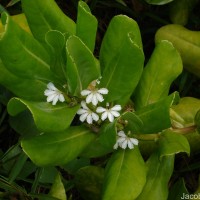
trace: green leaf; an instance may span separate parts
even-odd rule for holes
[[[197,127],[198,132],[200,133],[200,110],[199,110],[196,115],[195,118],[195,124]]]
[[[95,137],[95,135],[87,129],[83,127],[71,127],[66,130],[62,132],[52,133],[46,133],[30,138],[26,138],[22,139],[21,144],[22,147],[24,151],[36,165],[40,166],[55,165],[60,165],[65,164],[74,159],[88,146],[88,144],[92,142]]]
[[[87,166],[82,168],[76,173],[75,178],[75,184],[77,188],[80,193],[82,198],[86,200],[101,200],[101,191],[103,182],[104,174],[104,169],[96,166]]]
[[[175,128],[180,128],[187,127],[193,125],[194,125],[195,117],[195,116],[200,108],[200,100],[196,98],[190,97],[183,97],[185,98],[181,98],[179,104],[177,105],[173,105],[170,111],[170,115],[172,120],[172,123]]]
[[[162,200],[166,200],[168,195],[168,183],[173,171],[174,163],[174,156],[164,156],[160,159],[158,154],[156,153],[155,153],[151,155],[146,164],[147,164],[147,176],[146,183],[140,195],[136,200],[155,200],[157,199]]]
[[[76,35],[87,45],[89,49],[93,52],[95,45],[96,38],[97,24],[98,23],[96,17],[92,15],[89,6],[83,1],[79,1],[78,6],[77,24],[76,29]]]
[[[170,130],[166,130],[161,133],[161,137],[159,139],[159,155],[161,159],[163,156],[167,156],[174,155],[178,153],[183,152],[187,153],[189,156],[190,152],[190,146],[186,137],[180,134],[174,132]]]
[[[163,5],[171,2],[174,0],[145,0],[147,3],[155,5]]]
[[[66,45],[67,59],[67,76],[69,91],[74,95],[80,96],[80,92],[84,89],[86,89],[90,83],[94,80],[99,78],[100,74],[100,70],[95,58],[92,53],[84,43],[76,36],[71,36],[67,41]]]
[[[68,17],[63,13],[54,0],[25,0],[21,0],[23,10],[26,16],[31,30],[35,38],[39,41],[45,45],[45,34],[49,31],[53,30],[57,30],[64,34],[68,36],[74,34],[75,34],[75,23]]]
[[[11,18],[7,13],[2,13],[2,22],[5,26],[5,31],[2,35],[0,42],[0,57],[3,63],[8,70],[9,71],[17,76],[27,79],[38,79],[48,81],[52,80],[54,76],[53,75],[50,70],[49,57],[47,53],[43,47],[29,34],[18,26]]]
[[[183,199],[183,194],[189,194],[185,186],[184,180],[182,177],[180,180],[175,183],[172,187],[169,192],[168,200],[180,200],[182,196]]]
[[[51,60],[51,65],[50,67],[52,72],[59,77],[59,81],[60,79],[64,81],[65,81],[66,75],[66,60],[65,43],[66,43],[64,34],[56,30],[52,30],[52,31],[47,32],[45,36],[45,39],[49,47],[49,49]]]
[[[138,83],[142,72],[144,60],[144,56],[142,51],[135,41],[135,37],[134,32],[130,32],[125,36],[123,38],[123,44],[119,48],[118,52],[113,51],[111,45],[109,50],[112,54],[109,54],[112,59],[109,60],[109,62],[105,61],[105,67],[103,71],[100,86],[107,88],[109,91],[105,98],[105,102],[113,102],[123,105],[127,103],[130,97]],[[106,38],[103,43],[103,48],[106,42],[108,46],[110,41],[109,28],[105,37]],[[119,39],[117,35],[113,38],[113,42]]]
[[[142,42],[139,28],[136,22],[132,19],[124,15],[118,15],[113,18],[110,23],[108,27],[105,35],[102,42],[100,52],[100,59],[102,71],[108,65],[119,53],[124,42],[124,40],[127,36],[128,33],[134,33],[134,42],[141,50],[142,48]]]
[[[178,51],[180,53],[185,69],[199,77],[200,77],[200,66],[199,62],[200,50],[200,32],[198,31],[193,31],[189,30],[182,26],[181,25],[171,24],[172,25],[167,25],[160,28],[157,32],[155,36],[155,40],[157,44],[158,43],[162,40],[167,40],[171,42]]]
[[[47,84],[39,80],[34,79],[30,79],[26,78],[18,77],[12,73],[7,70],[4,66],[1,60],[0,61],[0,75],[1,73],[0,80],[0,84],[4,85],[4,86],[14,94],[24,99],[34,101],[40,101],[45,100],[44,92],[47,86]]]
[[[142,130],[141,128],[141,133],[147,134],[152,133],[157,133],[167,128],[171,127],[170,111],[170,107],[174,104],[176,104],[179,100],[179,96],[177,92],[174,92],[169,96],[161,100],[160,100],[155,103],[150,104],[136,111],[135,113],[140,119],[143,123]]]
[[[113,147],[116,142],[117,129],[116,126],[116,119],[114,122],[107,124],[106,123],[103,127],[102,125],[99,135],[100,133],[99,139],[101,144],[107,148],[109,149],[113,149]]]
[[[49,132],[55,132],[62,131],[68,128],[70,125],[79,107],[78,105],[74,107],[69,107],[67,104],[63,103],[58,104],[54,106],[49,103],[45,102],[36,102],[28,101],[17,98],[13,98],[9,101],[8,106],[8,111],[10,115],[14,116],[27,108],[29,109],[33,116],[33,118],[37,127],[40,131]]]
[[[146,181],[146,170],[144,162],[142,157],[138,149],[138,147],[136,147],[132,150],[118,150],[113,154],[106,167],[104,182],[103,187],[103,195],[102,200],[114,200],[112,199],[121,200],[132,200],[136,198],[140,193]]]
[[[153,53],[144,70],[141,78],[137,88],[134,95],[134,102],[137,110],[147,105],[155,102],[160,100],[168,95],[171,83],[175,80],[175,79],[182,71],[182,63],[180,55],[170,42],[166,41],[160,41],[156,46]]]
[[[88,145],[86,149],[81,153],[81,156],[88,158],[95,158],[100,157],[112,152],[113,151],[113,147],[111,150],[110,146],[108,147],[107,147],[101,143],[99,137],[96,137],[94,141]]]
[[[66,200],[67,198],[65,191],[65,190],[64,186],[62,182],[60,173],[58,173],[53,184],[49,193],[51,196],[57,198],[61,200]]]

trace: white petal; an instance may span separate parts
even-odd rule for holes
[[[87,117],[87,122],[88,124],[92,124],[93,118],[92,120],[92,115],[90,113]]]
[[[48,89],[44,91],[44,95],[47,96],[54,94],[55,94],[55,91],[51,90],[48,90]]]
[[[97,94],[94,94],[92,99],[92,103],[95,107],[97,105],[98,101],[96,95]]]
[[[108,114],[108,118],[110,122],[113,122],[114,121],[114,117],[109,111]]]
[[[118,117],[121,115],[116,111],[113,111],[111,110],[110,112],[113,116]]]
[[[81,95],[84,96],[86,96],[90,94],[92,92],[89,90],[83,90],[82,92],[81,90]]]
[[[121,147],[122,149],[126,149],[128,142],[126,139],[122,144],[121,142]]]
[[[134,145],[138,145],[138,143],[139,143],[137,139],[133,138],[130,138],[130,140]]]
[[[99,116],[95,113],[93,111],[92,116],[92,117],[94,121],[98,121],[99,120]]]
[[[58,94],[53,94],[47,97],[47,102],[49,102],[53,101],[53,100],[57,95]]]
[[[121,105],[116,105],[110,109],[113,111],[120,111],[121,109]]]
[[[85,113],[88,113],[88,111],[84,109],[79,109],[77,112],[77,114],[81,115]]]
[[[80,119],[80,121],[84,122],[86,119],[88,115],[88,113],[85,113],[81,115],[79,119]]]
[[[133,143],[129,140],[128,141],[128,145],[129,149],[133,149],[134,147]]]
[[[57,90],[57,89],[52,82],[51,82],[47,84],[47,88],[51,90]]]
[[[101,94],[108,94],[108,89],[104,88],[102,88],[97,91]]]
[[[81,101],[81,105],[83,109],[88,110],[89,110],[87,106],[86,105],[85,101]]]
[[[56,105],[57,102],[59,98],[59,95],[56,95],[53,100],[52,105]]]
[[[118,138],[117,142],[120,144],[124,142],[126,139],[125,137],[121,137],[119,138]]]
[[[101,113],[106,111],[106,109],[102,107],[97,107],[96,111],[97,113]]]
[[[118,134],[118,136],[123,137],[127,137],[125,133],[123,132],[125,131],[119,131]]]
[[[99,102],[103,102],[104,100],[102,95],[98,93],[96,93],[96,97]]]
[[[108,117],[108,113],[106,112],[104,112],[101,117],[101,118],[103,121]]]
[[[116,143],[113,147],[113,149],[117,149],[119,145],[118,146],[118,142],[116,142]]]
[[[59,97],[59,101],[64,102],[65,100],[64,96],[62,95],[64,94],[60,94]]]
[[[88,95],[86,99],[86,103],[89,104],[91,102],[92,102],[93,97],[93,93],[92,93]]]

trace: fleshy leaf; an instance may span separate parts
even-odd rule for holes
[[[59,199],[60,200],[66,200],[67,198],[65,190],[65,188],[62,182],[60,173],[58,173],[52,186],[49,194],[54,197]]]
[[[28,101],[17,98],[13,98],[9,101],[8,106],[8,111],[10,115],[14,116],[27,108],[29,109],[33,116],[33,118],[37,127],[40,131],[49,132],[55,132],[62,131],[69,127],[76,113],[80,106],[70,107],[65,103],[61,103],[54,106],[49,103],[45,102],[36,102]]]
[[[62,33],[69,35],[75,34],[75,23],[68,17],[63,13],[54,0],[25,0],[21,0],[23,10],[27,18],[28,23],[31,30],[35,38],[39,41],[45,45],[46,45],[45,38],[45,34],[49,31],[53,30],[57,30],[61,32]]]
[[[168,195],[168,183],[173,171],[174,165],[174,156],[163,156],[160,161],[158,154],[157,156],[157,153],[155,153],[151,155],[146,164],[147,164],[147,176],[146,183],[140,195],[136,200],[155,200],[157,199],[162,200],[166,200]]]
[[[95,136],[91,131],[83,127],[71,127],[62,132],[52,133],[46,133],[29,138],[25,138],[21,140],[21,145],[24,151],[36,165],[40,166],[55,165],[60,165],[65,164],[74,159],[86,148],[88,144],[94,140]]]
[[[146,170],[144,162],[142,157],[138,149],[138,147],[135,147],[134,150],[118,150],[113,154],[106,167],[104,182],[103,187],[103,195],[102,200],[111,200],[115,199],[120,200],[132,200],[136,198],[140,193],[146,181]]]
[[[66,43],[64,34],[56,30],[54,30],[47,32],[47,34],[45,35],[45,39],[48,45],[49,45],[49,49],[51,60],[51,65],[50,67],[52,71],[53,72],[59,77],[59,81],[61,79],[65,81],[66,75],[66,60],[65,43]]]
[[[137,88],[134,95],[134,101],[136,108],[137,109],[141,108],[147,105],[155,102],[160,100],[168,95],[170,87],[171,84],[174,80],[182,71],[182,63],[180,55],[170,42],[166,41],[161,41],[161,42],[157,44],[152,55],[145,68]]]
[[[105,96],[105,102],[114,102],[118,104],[123,105],[127,103],[130,97],[137,85],[139,81],[143,69],[144,57],[143,52],[137,44],[135,40],[135,33],[130,32],[125,36],[123,38],[123,43],[120,47],[117,52],[116,52],[110,48],[109,51],[112,52],[110,55],[112,59],[103,61],[103,64],[105,64],[105,67],[102,73],[102,77],[101,81],[100,86],[108,89],[109,91],[108,95]],[[103,43],[103,47],[105,46],[104,44],[109,45],[110,36],[109,29],[106,33],[105,38]],[[112,40],[114,42],[119,39],[116,35]]]
[[[11,18],[7,13],[2,13],[2,22],[5,26],[5,31],[2,35],[0,42],[0,56],[6,68],[17,76],[25,78],[33,79],[48,80],[52,80],[54,76],[53,75],[50,70],[49,57],[47,53],[37,40],[36,40],[28,33],[19,27]]]
[[[3,64],[1,60],[0,61],[0,75],[1,73],[0,80],[0,84],[4,85],[4,86],[14,94],[24,99],[34,101],[40,101],[45,100],[44,91],[46,88],[46,83],[43,82],[39,80],[19,77],[15,75],[6,69]]]
[[[101,191],[103,182],[104,174],[104,169],[96,166],[88,166],[81,168],[75,175],[75,184],[78,190],[83,198],[89,200],[100,200],[101,198]]]
[[[153,133],[157,133],[167,128],[170,128],[171,126],[170,112],[170,108],[173,104],[177,104],[177,103],[179,100],[179,96],[177,92],[174,92],[174,93],[167,97],[163,99],[151,104],[144,107],[135,112],[143,123],[142,129],[141,132],[146,134]]]
[[[161,137],[159,139],[159,155],[161,159],[163,156],[167,156],[174,155],[181,152],[186,152],[189,156],[190,152],[190,146],[187,139],[182,135],[174,132],[170,130],[167,130],[161,133]]]
[[[174,46],[180,53],[185,69],[199,77],[200,77],[200,66],[199,62],[200,52],[200,32],[198,31],[193,31],[189,30],[182,26],[181,25],[171,24],[172,25],[167,25],[160,28],[157,32],[155,36],[155,40],[157,44],[159,42],[162,40],[167,40],[171,42]]]
[[[195,116],[200,108],[200,100],[196,98],[190,97],[183,97],[185,98],[181,98],[179,104],[177,105],[173,105],[170,111],[170,115],[172,120],[172,123],[175,128],[181,128],[189,126],[194,125],[195,117]]]
[[[92,53],[86,45],[76,36],[71,36],[67,41],[66,45],[67,59],[67,75],[69,91],[73,94],[79,96],[80,96],[80,92],[84,89],[86,89],[90,83],[94,80],[99,78],[100,74],[100,70],[95,58]]]
[[[89,49],[93,52],[95,45],[96,37],[97,25],[97,21],[96,17],[92,15],[89,6],[83,1],[79,1],[78,6],[77,24],[76,29],[76,35],[87,45]]]

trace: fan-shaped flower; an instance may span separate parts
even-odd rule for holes
[[[56,105],[57,101],[64,102],[65,100],[64,96],[61,91],[60,91],[56,88],[52,82],[51,82],[47,84],[47,88],[49,88],[44,91],[44,95],[47,96],[47,102],[52,102],[52,105]]]
[[[105,88],[98,89],[94,88],[94,89],[89,90],[91,89],[89,89],[81,91],[81,95],[84,96],[86,96],[86,102],[87,104],[91,103],[95,106],[99,103],[97,102],[102,102],[104,100],[102,95],[107,94],[108,94],[108,90]]]
[[[110,108],[108,108],[98,107],[96,111],[98,113],[102,113],[101,118],[103,121],[107,118],[108,118],[110,122],[113,122],[114,121],[114,117],[118,117],[121,115],[119,114],[121,113],[117,112],[121,110],[121,105],[115,105],[114,107]],[[108,103],[107,107],[110,105]]]
[[[133,149],[134,147],[134,145],[138,145],[138,141],[137,139],[128,137],[124,132],[125,131],[120,131],[117,133],[118,137],[116,143],[113,147],[114,149],[118,149],[116,148],[121,147],[123,149],[130,148],[128,149]]]
[[[94,121],[97,121],[99,120],[99,116],[87,107],[85,102],[83,100],[81,103],[82,108],[80,108],[77,112],[78,115],[79,113],[80,117],[80,121],[84,122],[86,120],[88,124],[92,124],[94,119]]]

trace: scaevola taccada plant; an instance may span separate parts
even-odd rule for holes
[[[169,111],[173,104],[179,102],[179,97],[177,91],[169,95],[170,85],[182,71],[182,62],[179,54],[170,42],[164,41],[158,42],[152,54],[144,69],[144,55],[139,27],[134,20],[124,15],[115,16],[111,21],[105,34],[97,58],[93,53],[95,45],[97,26],[97,19],[91,13],[89,8],[85,2],[79,0],[77,18],[76,23],[62,12],[53,0],[21,0],[24,14],[20,15],[20,25],[6,13],[2,13],[2,21],[0,45],[0,83],[13,93],[15,97],[11,98],[7,106],[9,113],[16,121],[26,119],[25,125],[29,128],[33,123],[35,126],[34,133],[25,132],[19,127],[12,127],[22,135],[20,142],[22,149],[32,162],[39,166],[62,166],[79,158],[97,158],[102,156],[106,157],[99,166],[103,168],[106,163],[105,172],[95,168],[102,176],[104,181],[99,181],[93,172],[95,166],[91,165],[88,169],[95,180],[103,183],[99,189],[100,199],[107,200],[134,200],[151,199],[161,192],[166,191],[167,183],[172,173],[175,154],[179,152],[189,153],[189,144],[184,135],[176,133],[177,127],[172,127],[171,120],[176,121],[181,118],[173,118],[174,113],[178,111],[174,107],[172,120]],[[147,167],[141,153],[147,153],[149,158]],[[151,177],[151,173],[156,168],[158,172],[157,177]],[[154,191],[148,192],[149,184],[153,184]],[[163,169],[169,172],[162,178]],[[165,192],[163,200],[167,198],[167,193]],[[163,182],[160,187],[155,183]],[[172,145],[175,141],[177,144],[176,148]],[[149,150],[156,147],[154,152]],[[31,113],[32,118],[26,116]]]

